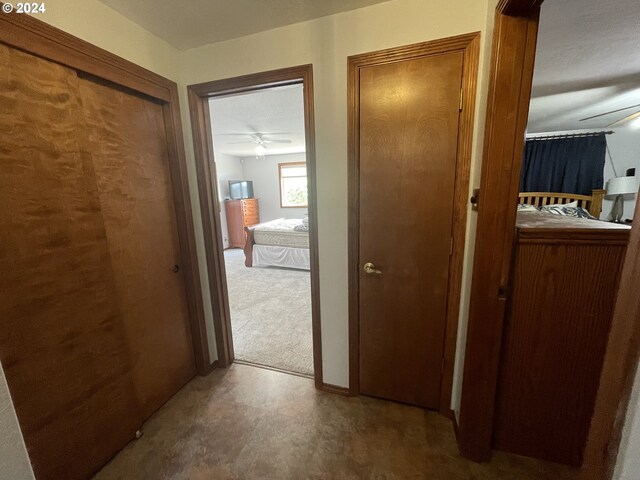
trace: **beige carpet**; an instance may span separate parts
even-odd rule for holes
[[[309,375],[313,375],[312,333],[311,312],[310,275],[307,271],[277,268],[248,268],[244,266],[244,255],[240,249],[225,250],[225,259],[231,316],[233,340],[236,359],[298,373]]]

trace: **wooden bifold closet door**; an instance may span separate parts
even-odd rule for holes
[[[183,279],[178,267],[180,255],[167,154],[167,144],[162,107],[149,99],[79,75],[76,71],[0,44],[0,271],[0,357],[37,479],[86,479],[135,436],[143,421],[196,374]]]
[[[132,359],[132,371],[137,397],[145,419],[196,374],[184,286],[179,270],[180,256],[168,163],[166,136],[162,107],[151,101],[89,80],[79,79],[79,94],[83,105],[88,147],[92,157],[99,199],[107,237],[119,303],[124,319],[125,334]]]

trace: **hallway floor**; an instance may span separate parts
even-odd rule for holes
[[[365,397],[350,398],[316,391],[310,379],[245,365],[233,365],[229,370],[216,370],[207,378],[197,377],[173,398],[144,425],[144,437],[130,444],[96,475],[95,479],[173,479],[196,480],[239,479],[354,479],[507,480],[561,480],[574,478],[569,469],[517,456],[496,453],[491,464],[478,464],[465,460],[458,454],[451,422],[438,414],[417,408]]]

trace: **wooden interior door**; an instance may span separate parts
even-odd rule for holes
[[[99,200],[104,221],[119,302],[123,313],[126,337],[132,360],[132,370],[136,393],[145,419],[161,406],[195,375],[195,364],[185,289],[180,269],[180,250],[173,202],[166,134],[162,107],[151,100],[83,77],[79,85],[90,150],[96,175]]]
[[[439,408],[450,257],[451,252],[460,98],[464,55],[460,51],[364,67],[359,70],[359,227],[359,384],[361,393],[431,408]],[[374,263],[371,274],[364,271],[364,265]]]
[[[86,136],[75,71],[0,44],[0,272],[0,356],[34,471],[38,479],[85,479],[133,438],[141,422],[134,389],[130,360],[112,267],[107,236],[103,222],[92,159],[83,143]]]

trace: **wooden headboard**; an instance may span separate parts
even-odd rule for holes
[[[594,217],[599,218],[601,213],[603,200],[606,190],[602,189],[597,189],[592,191],[592,195],[583,195],[566,193],[548,192],[519,192],[519,203],[533,205],[539,207],[549,205],[565,204],[577,201],[579,206],[587,210]]]

